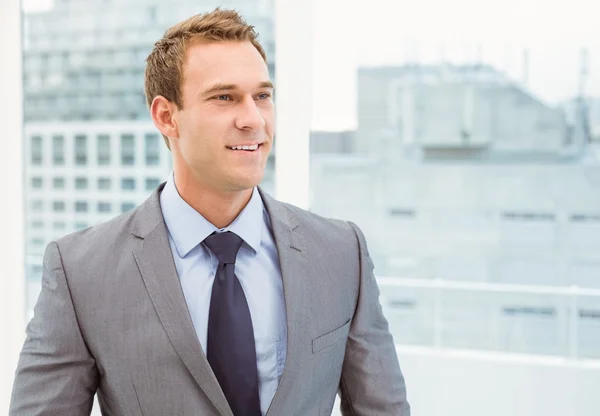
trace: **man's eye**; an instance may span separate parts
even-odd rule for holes
[[[270,93],[263,93],[258,96],[262,99],[268,99],[272,96],[271,95]]]
[[[226,101],[230,98],[232,98],[228,95],[218,95],[220,96],[216,96],[215,98],[222,101]]]

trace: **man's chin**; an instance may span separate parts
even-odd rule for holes
[[[264,176],[264,173],[259,175],[247,176],[240,177],[233,179],[230,183],[230,187],[232,191],[237,191],[241,192],[250,189],[252,189],[260,184]]]

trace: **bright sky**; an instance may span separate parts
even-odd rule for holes
[[[600,38],[597,34],[597,18],[600,14],[600,1],[592,0],[426,0],[413,1],[387,0],[313,0],[315,45],[313,119],[313,129],[333,130],[354,128],[356,124],[356,69],[358,65],[379,65],[402,64],[407,58],[425,63],[439,62],[443,49],[446,60],[457,63],[473,61],[478,47],[482,50],[483,61],[494,65],[516,79],[522,79],[523,70],[522,59],[524,48],[529,49],[529,89],[547,102],[555,102],[576,95],[578,86],[581,48],[586,46],[589,52],[590,74],[587,84],[587,93],[600,97]],[[23,0],[25,9],[36,9],[51,6],[53,0]]]

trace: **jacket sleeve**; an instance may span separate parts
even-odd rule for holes
[[[46,249],[43,262],[42,288],[34,310],[34,315],[26,329],[26,338],[20,355],[13,387],[9,416],[67,415],[72,416],[89,416],[92,409],[94,396],[98,383],[98,372],[95,362],[86,345],[80,329],[73,304],[58,245],[53,241]]]
[[[379,301],[379,291],[373,271],[374,265],[369,255],[364,235],[357,225],[350,222],[358,241],[360,261],[360,278],[358,299],[348,338],[340,385],[341,411],[343,416],[410,416],[410,408],[407,398],[405,381],[400,369],[395,346]]]

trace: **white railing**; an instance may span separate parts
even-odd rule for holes
[[[590,289],[578,287],[542,286],[456,281],[437,279],[430,280],[405,278],[379,277],[378,281],[381,293],[381,302],[397,345],[429,346],[442,349],[459,349],[528,354],[586,360],[600,360],[600,289]]]

